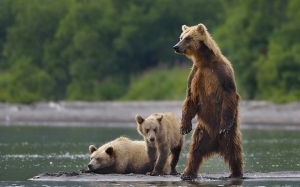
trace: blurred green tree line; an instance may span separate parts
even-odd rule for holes
[[[224,53],[232,63],[235,71],[239,91],[244,99],[261,99],[282,102],[300,100],[300,15],[299,11],[300,1],[296,0],[283,1],[279,0],[268,1],[252,0],[192,0],[182,1],[160,0],[44,0],[0,0],[0,102],[13,102],[30,103],[35,101],[64,100],[84,100],[88,101],[111,100],[160,99],[179,99],[184,98],[185,83],[191,63],[183,55],[176,55],[172,49],[173,45],[177,43],[181,32],[181,25],[185,24],[190,25],[201,23],[205,24]]]

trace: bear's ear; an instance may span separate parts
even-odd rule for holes
[[[111,146],[109,147],[104,151],[109,155],[112,155],[113,151],[113,147]]]
[[[185,25],[182,25],[182,31],[184,31],[188,29],[189,27]]]
[[[138,124],[142,124],[144,120],[140,115],[136,115],[135,120],[136,118],[136,121]]]
[[[89,148],[90,153],[92,153],[98,149],[93,145],[90,145]]]
[[[197,31],[202,34],[204,34],[205,33],[207,29],[206,28],[203,24],[198,24],[197,27]]]
[[[161,122],[163,118],[163,115],[159,116],[157,118],[156,117],[157,121]]]

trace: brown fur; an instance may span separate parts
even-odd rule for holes
[[[103,145],[97,149],[94,145],[90,145],[89,148],[91,154],[90,159],[90,163],[88,164],[89,172],[93,172],[101,174],[117,173],[122,174],[136,173],[137,174],[145,174],[151,171],[150,163],[148,158],[146,145],[144,141],[133,141],[125,137],[120,137],[116,139]],[[164,174],[170,174],[170,167],[165,167],[163,171]]]
[[[219,48],[208,32],[203,24],[199,24],[191,27],[186,26],[182,26],[183,31],[180,37],[180,41],[172,48],[178,53],[183,54],[192,59],[193,63],[192,69],[188,78],[187,95],[182,108],[182,119],[180,131],[181,134],[189,133],[192,129],[192,120],[197,114],[198,120],[198,124],[193,134],[189,152],[189,155],[184,173],[181,177],[184,180],[191,180],[196,178],[201,164],[206,159],[218,153],[229,166],[231,172],[230,177],[243,177],[243,164],[241,134],[239,126],[239,111],[238,104],[240,97],[236,90],[234,76],[234,72],[230,62],[222,54]]]
[[[137,128],[138,132],[143,136],[147,146],[148,155],[150,162],[152,170],[153,171],[148,174],[153,175],[159,175],[163,174],[162,169],[168,164],[170,164],[171,170],[172,175],[178,175],[176,168],[183,145],[184,141],[184,136],[179,133],[180,127],[180,119],[171,113],[156,113],[151,115],[145,119],[138,115],[136,116]],[[171,163],[166,162],[170,156]]]

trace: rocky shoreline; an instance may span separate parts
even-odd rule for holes
[[[84,125],[106,125],[111,126],[121,123],[130,126],[135,126],[135,115],[139,114],[145,117],[156,112],[171,112],[180,117],[181,115],[181,111],[182,101],[145,101],[123,102],[64,102],[40,102],[29,105],[15,104],[10,104],[0,103],[0,125]],[[297,102],[285,104],[276,104],[264,101],[242,101],[240,104],[240,110],[242,126],[246,127],[251,126],[257,126],[300,127],[300,102]]]

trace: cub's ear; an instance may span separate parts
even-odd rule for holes
[[[135,119],[138,124],[142,124],[144,120],[140,115],[136,115]]]
[[[204,25],[200,23],[200,24],[197,25],[197,31],[202,34],[204,34],[205,33],[207,29],[206,29],[205,25]]]
[[[89,148],[90,153],[92,153],[98,149],[93,145],[90,145]]]
[[[158,116],[157,119],[156,117],[157,121],[161,122],[163,118],[163,115]]]
[[[109,155],[112,155],[113,151],[113,147],[111,146],[109,147],[104,151]]]
[[[189,29],[189,27],[185,25],[182,25],[182,31],[186,31],[185,30]]]

